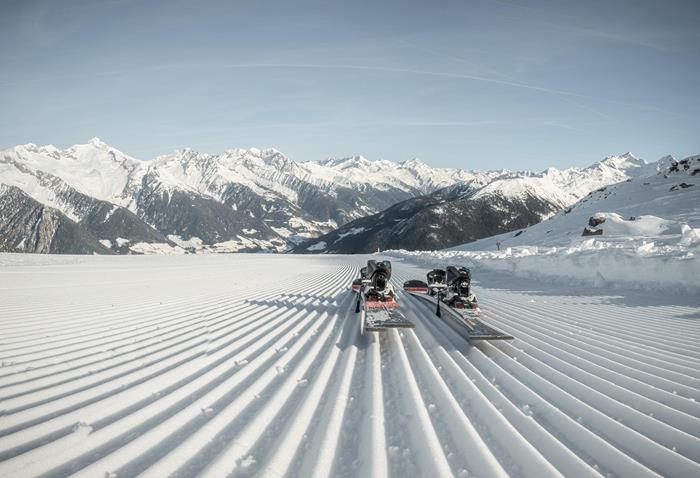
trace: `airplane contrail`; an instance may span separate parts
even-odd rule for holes
[[[52,81],[127,75],[136,71],[158,71],[196,68],[200,70],[205,68],[254,69],[273,69],[277,68],[369,71],[398,73],[467,80],[495,84],[567,97],[596,101],[662,113],[679,117],[686,117],[681,114],[652,106],[600,98],[564,90],[542,87],[521,82],[476,75],[439,71],[396,67],[353,64],[290,63],[219,63],[199,65],[165,65],[132,69],[126,69],[71,75],[64,75],[36,78],[29,80],[0,83],[0,87],[7,87],[41,83]],[[610,119],[610,116],[577,102],[569,101],[574,105],[603,117]]]

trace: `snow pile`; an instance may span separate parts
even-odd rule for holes
[[[634,219],[626,219],[614,212],[607,212],[605,213],[598,213],[592,217],[601,222],[599,227],[603,228],[606,237],[617,236],[641,236],[650,237],[668,234],[680,234],[682,226],[675,221],[666,219],[652,215],[647,215],[635,216]]]
[[[408,259],[429,267],[444,267],[448,264],[465,264],[477,270],[481,269],[508,273],[515,276],[547,281],[561,282],[599,288],[617,288],[654,289],[684,293],[700,293],[700,249],[700,230],[687,227],[688,232],[677,244],[667,244],[644,240],[621,242],[591,238],[566,248],[535,246],[524,246],[508,248],[503,251],[389,251],[382,254]]]
[[[692,228],[689,226],[684,224],[682,227],[682,236],[680,244],[687,246],[696,246],[700,244],[700,228]]]

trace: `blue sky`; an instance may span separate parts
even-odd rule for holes
[[[216,153],[230,147],[276,147],[297,161],[356,154],[399,161],[417,157],[432,165],[482,169],[503,168],[539,170],[549,166],[585,165],[610,154],[629,151],[650,161],[669,153],[680,157],[700,153],[700,1],[518,1],[514,0],[396,1],[207,1],[67,0],[59,1],[0,1],[0,149],[27,142],[65,147],[95,136],[142,160],[183,147]]]

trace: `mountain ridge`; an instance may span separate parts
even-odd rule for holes
[[[585,197],[599,188],[640,177],[660,170],[667,159],[663,158],[655,163],[648,163],[635,157],[630,153],[618,156],[611,156],[586,168],[561,170],[549,168],[541,173],[518,173],[506,172],[490,182],[460,183],[425,196],[406,200],[380,213],[353,221],[331,232],[296,246],[292,251],[299,253],[367,253],[387,249],[430,250],[441,249],[532,226],[548,218]]]
[[[450,188],[469,194],[488,185],[505,193],[518,180],[532,183],[536,177],[541,184],[531,186],[556,197],[555,189],[566,189],[567,193],[553,200],[554,207],[562,207],[597,186],[627,177],[626,169],[642,168],[645,163],[631,155],[611,156],[586,168],[548,169],[542,172],[496,170],[486,171],[431,167],[416,157],[403,161],[371,160],[359,155],[341,158],[330,157],[319,161],[295,161],[274,148],[230,148],[217,155],[185,148],[147,160],[134,158],[96,138],[61,150],[52,145],[39,146],[29,143],[0,151],[0,182],[15,186],[42,204],[56,209],[79,224],[82,218],[75,214],[89,202],[94,208],[101,201],[114,205],[129,220],[132,236],[126,237],[109,228],[110,235],[96,238],[111,243],[115,252],[129,252],[129,248],[115,246],[120,242],[160,244],[159,250],[179,253],[183,243],[193,252],[285,251],[304,241],[336,229],[354,220],[376,214],[402,201]],[[586,170],[586,180],[574,180]],[[144,224],[136,227],[138,219]]]

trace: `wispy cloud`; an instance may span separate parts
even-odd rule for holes
[[[403,39],[397,39],[398,42],[407,45],[416,50],[422,51],[431,55],[437,58],[447,59],[466,64],[478,70],[482,70],[502,78],[509,81],[518,81],[517,79],[493,68],[467,59],[436,50],[425,47]]]
[[[564,90],[543,87],[520,82],[482,76],[436,70],[427,70],[396,67],[348,64],[322,64],[300,63],[243,63],[239,64],[222,64],[217,66],[221,68],[281,68],[343,70],[359,70],[398,73],[439,77],[445,78],[460,79],[496,84],[566,97],[590,100],[672,115],[680,117],[685,117],[678,113],[648,105],[596,97]],[[573,104],[591,112],[595,112],[600,116],[610,118],[610,116],[591,107],[572,102]]]
[[[534,13],[535,15],[528,18],[528,21],[536,24],[566,31],[591,38],[603,39],[620,43],[648,48],[664,52],[673,50],[668,46],[646,40],[638,35],[626,35],[618,31],[613,32],[601,30],[586,26],[579,26],[559,20],[555,22],[545,19],[554,15],[551,10],[540,9],[529,5],[519,4],[503,0],[488,0],[489,2],[509,7]],[[560,15],[557,15],[560,19],[566,19]]]
[[[152,66],[68,75],[50,75],[24,80],[20,80],[0,83],[0,87],[24,86],[30,84],[40,84],[50,82],[116,76],[126,76],[147,71],[152,72],[171,70],[192,70],[203,71],[217,69],[309,69],[383,72],[400,74],[428,76],[451,79],[457,79],[494,84],[557,96],[577,107],[607,119],[613,119],[613,117],[589,105],[585,105],[576,99],[592,101],[622,106],[681,117],[685,116],[675,112],[649,105],[601,98],[569,91],[539,86],[521,82],[484,76],[437,70],[429,70],[387,66],[350,64],[314,63],[210,63],[206,64],[183,64]]]

